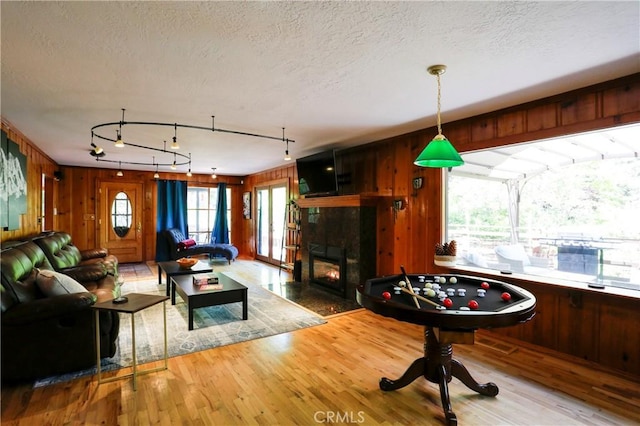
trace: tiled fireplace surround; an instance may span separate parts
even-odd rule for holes
[[[303,207],[301,213],[301,238],[302,280],[304,284],[310,282],[310,249],[320,254],[324,247],[335,253],[336,249],[344,249],[346,256],[346,288],[344,292],[337,292],[348,299],[354,299],[356,286],[375,276],[376,268],[376,208],[372,206],[351,206]],[[336,291],[324,286],[325,291],[336,293]],[[324,288],[318,284],[310,284],[320,288]]]

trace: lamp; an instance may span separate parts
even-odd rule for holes
[[[284,159],[286,161],[291,161],[292,158],[291,157],[289,154],[288,147],[288,140],[286,140],[286,147]],[[282,131],[283,129],[283,135],[282,139],[284,143],[285,140],[285,129],[283,126]]]
[[[121,162],[119,165],[119,169],[117,173],[116,172],[116,176],[121,177],[123,176],[123,172],[121,168]]]
[[[104,152],[103,148],[94,144],[95,143],[91,142],[91,145],[93,148],[90,153],[93,156],[98,157],[102,157],[106,155]],[[93,139],[93,134],[92,137]]]
[[[155,178],[153,179],[159,179],[160,175],[159,177],[158,169],[158,165],[156,162],[155,166],[156,164],[156,170],[153,177]],[[153,163],[155,163],[155,155],[153,158]]]
[[[215,178],[216,180],[217,176],[215,172],[216,168],[212,168],[212,174],[211,176],[214,180]]]
[[[273,136],[245,132],[241,131],[217,128],[215,126],[215,116],[211,116],[213,124],[209,127],[177,123],[151,122],[144,122],[140,121],[130,122],[125,121],[125,110],[123,107],[121,120],[116,122],[107,122],[96,125],[91,128],[91,132],[92,138],[90,155],[96,157],[96,161],[102,161],[114,163],[124,164],[155,166],[170,167],[175,170],[179,166],[188,165],[189,169],[188,176],[190,176],[191,168],[191,154],[187,155],[176,152],[180,147],[177,141],[177,127],[201,130],[205,130],[209,132],[219,132],[251,137],[275,140],[281,141],[286,143],[286,153],[288,157],[288,144],[296,141],[284,137],[284,127],[282,138]],[[118,147],[126,146],[122,139],[122,128],[127,125],[163,127],[174,126],[174,132],[173,141],[170,146],[171,151],[167,151],[166,140],[162,149],[129,142],[125,143],[127,147],[131,147],[152,150],[164,153],[173,153],[174,157],[173,162],[164,163],[160,162],[147,163],[143,162],[121,161],[103,159],[105,153],[93,143],[93,137],[114,143]],[[116,138],[101,135],[98,131],[105,128],[111,128],[116,125]],[[217,178],[214,172],[212,178]],[[100,149],[100,154],[95,150]],[[180,157],[179,162],[177,157]]]
[[[188,177],[192,177],[191,166],[191,153],[189,153],[189,167],[188,171],[186,175]]]
[[[174,150],[178,150],[180,148],[178,143],[177,142],[177,123],[174,123],[174,134],[173,141],[170,148]]]
[[[413,164],[421,167],[444,168],[449,168],[463,165],[464,162],[458,153],[446,137],[442,134],[440,113],[441,107],[441,92],[440,75],[446,71],[446,65],[432,65],[427,70],[429,73],[436,76],[438,88],[437,101],[437,121],[438,133],[428,145],[424,149],[416,159]]]
[[[124,121],[124,117],[125,109],[122,109],[122,119],[119,123],[119,128],[116,132],[117,138],[116,136],[115,147],[121,148],[124,147],[124,143],[121,136],[122,132],[122,125]]]

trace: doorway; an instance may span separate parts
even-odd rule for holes
[[[99,246],[108,249],[110,254],[115,255],[121,263],[143,262],[142,215],[143,187],[141,183],[130,183],[103,181],[99,183],[100,195],[99,240]]]
[[[260,186],[256,188],[256,245],[256,257],[260,260],[279,266],[284,255],[283,243],[285,222],[285,213],[288,195],[288,186],[286,182],[276,183],[270,185]]]

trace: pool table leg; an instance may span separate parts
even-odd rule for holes
[[[395,380],[389,379],[385,377],[380,379],[379,386],[381,390],[388,391],[396,390],[401,388],[409,384],[419,377],[423,376],[425,373],[425,357],[417,359],[411,365],[399,379]]]
[[[493,397],[497,395],[499,391],[498,386],[492,382],[481,384],[475,381],[466,368],[462,363],[452,358],[451,363],[451,374],[458,379],[469,388],[482,395]]]
[[[455,414],[452,410],[448,388],[447,372],[445,365],[440,364],[439,367],[439,387],[442,405],[446,420],[447,426],[457,426],[457,418]]]
[[[447,426],[457,426],[457,417],[452,410],[448,388],[448,384],[454,376],[469,388],[485,396],[496,396],[499,388],[493,383],[480,384],[476,382],[462,363],[452,358],[453,349],[451,344],[441,344],[432,328],[427,326],[425,332],[424,357],[415,360],[400,378],[394,380],[384,377],[379,382],[380,389],[384,391],[390,391],[399,389],[409,384],[422,375],[426,380],[439,385],[440,395]]]

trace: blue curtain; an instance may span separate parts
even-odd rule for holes
[[[226,183],[218,183],[218,191],[217,210],[213,229],[211,235],[211,243],[229,244],[229,232],[227,218]]]
[[[171,260],[169,243],[162,234],[163,231],[170,228],[178,228],[188,239],[187,212],[187,181],[175,181],[159,180],[157,183],[157,210],[156,261],[162,261]]]

